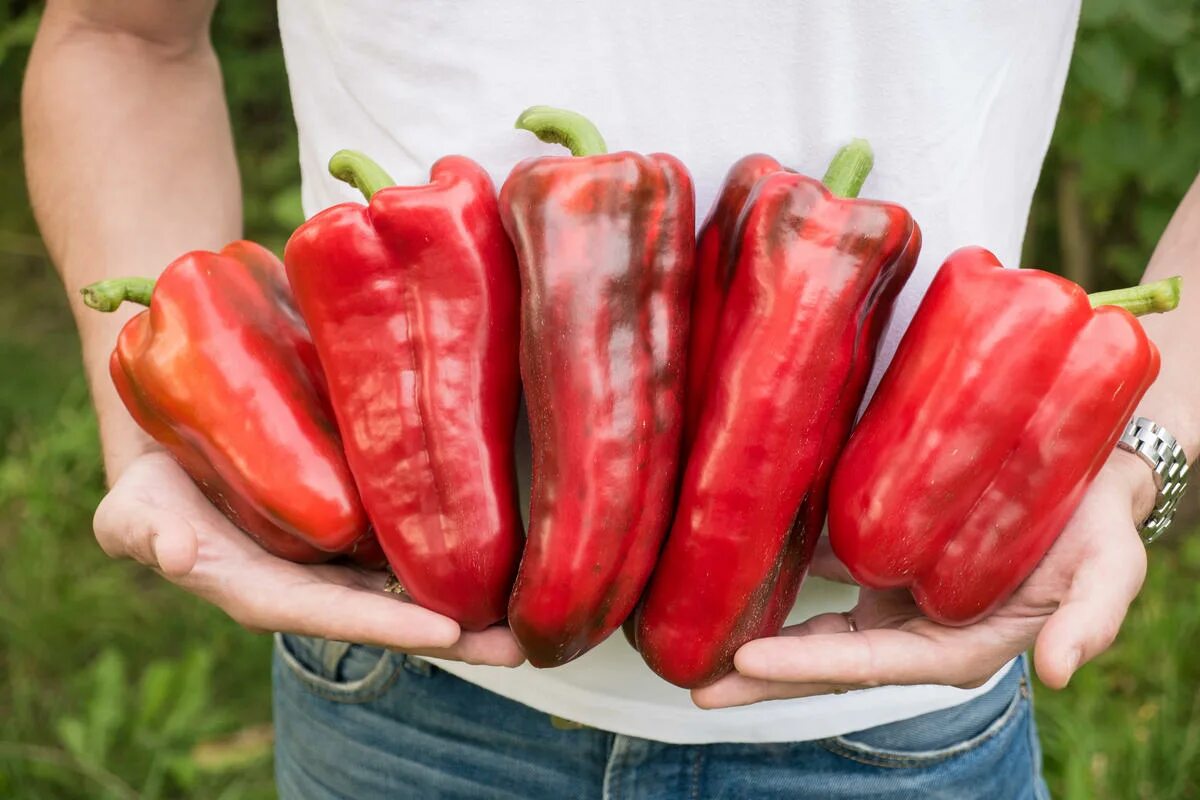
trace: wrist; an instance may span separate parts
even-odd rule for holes
[[[115,407],[97,404],[101,448],[107,482],[110,487],[115,482],[128,465],[138,457],[150,452],[163,451],[163,447],[142,430],[123,407],[119,405]]]
[[[1132,518],[1135,526],[1139,526],[1149,517],[1155,506],[1157,498],[1157,487],[1152,470],[1141,458],[1134,454],[1123,450],[1115,449],[1103,468],[1128,491]]]

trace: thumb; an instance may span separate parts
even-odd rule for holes
[[[1039,677],[1045,685],[1055,689],[1064,688],[1076,670],[1108,648],[1116,638],[1129,607],[1141,586],[1146,573],[1146,553],[1140,539],[1131,531],[1128,536],[1116,537],[1080,568],[1073,579],[1067,598],[1050,617],[1037,637],[1034,654],[1034,662]]]
[[[818,577],[828,580],[846,584],[857,585],[857,583],[844,565],[837,557],[833,550],[828,535],[823,535],[818,542],[809,569],[809,574]]]
[[[98,543],[109,556],[116,558],[129,558],[159,571],[167,578],[176,580],[187,575],[195,566],[198,550],[196,533],[191,524],[176,514],[150,506],[142,502],[128,500],[122,496],[118,487],[107,495],[97,508],[93,520],[93,524]]]

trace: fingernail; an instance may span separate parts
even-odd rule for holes
[[[1082,655],[1080,648],[1075,648],[1068,654],[1066,662],[1066,680],[1064,686],[1069,682],[1078,668]]]

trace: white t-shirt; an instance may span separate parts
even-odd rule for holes
[[[983,244],[1008,265],[1017,265],[1030,203],[1056,117],[1078,17],[1078,0],[742,0],[738,2],[529,0],[279,0],[280,24],[298,129],[306,215],[358,195],[325,172],[331,153],[349,146],[376,158],[399,183],[422,183],[437,157],[458,152],[482,162],[499,186],[514,163],[530,154],[563,152],[511,127],[519,111],[532,104],[558,105],[584,113],[598,125],[612,150],[665,151],[680,157],[693,172],[699,217],[703,219],[728,167],[742,155],[760,150],[807,174],[819,176],[838,147],[856,135],[871,141],[877,161],[861,195],[903,203],[923,227],[924,249],[883,343],[876,381],[942,259],[959,245]],[[610,731],[674,743],[788,741],[832,736],[949,707],[982,693],[935,686],[893,687],[715,711],[699,711],[685,692],[657,678],[618,633],[575,662],[553,670],[491,668],[439,662],[450,673],[542,711]],[[854,606],[856,590],[813,579],[805,584],[790,620]]]

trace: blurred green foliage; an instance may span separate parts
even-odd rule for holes
[[[273,3],[220,3],[212,34],[225,77],[226,92],[237,137],[239,163],[245,195],[245,224],[247,236],[281,253],[288,234],[303,220],[300,196],[297,142]]]
[[[9,189],[0,203],[0,270],[8,290],[0,295],[0,506],[0,796],[18,798],[262,798],[274,796],[270,773],[269,639],[248,635],[216,610],[183,594],[140,568],[107,560],[90,537],[90,516],[103,490],[96,431],[79,366],[78,348],[60,287],[47,263],[23,193],[19,121],[9,113],[0,119],[0,178]],[[1200,168],[1200,8],[1194,0],[1086,0],[1061,116],[1031,215],[1025,263],[1062,270],[1094,290],[1136,280],[1173,208]],[[1183,530],[1154,550],[1147,584],[1116,647],[1078,675],[1066,692],[1037,694],[1049,779],[1056,798],[1200,798],[1200,653],[1192,644],[1200,633],[1200,539]],[[224,67],[244,183],[247,234],[277,249],[301,217],[295,136],[272,4],[224,2],[219,8],[212,32]],[[41,6],[10,0],[0,5],[0,105],[13,110]]]
[[[1062,109],[1031,215],[1026,250],[1026,265],[1058,270],[1091,289],[1108,288],[1137,281],[1172,212],[1200,168],[1200,5],[1194,0],[1085,0]]]

